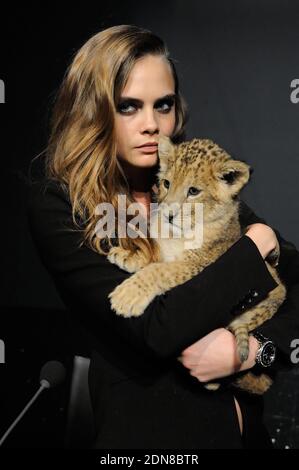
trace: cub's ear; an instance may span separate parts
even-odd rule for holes
[[[232,197],[237,195],[241,190],[248,182],[250,178],[250,175],[253,171],[249,165],[244,162],[236,160],[230,160],[221,165],[217,172],[217,177],[221,184],[222,190],[229,193]]]
[[[159,139],[158,148],[159,159],[160,167],[160,171],[165,173],[169,166],[171,161],[173,160],[175,152],[175,146],[171,141],[169,137],[162,135],[161,135]]]

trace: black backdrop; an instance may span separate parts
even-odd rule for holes
[[[296,0],[200,1],[168,0],[147,2],[110,0],[81,5],[61,3],[48,6],[10,5],[1,17],[0,78],[5,84],[5,104],[0,104],[2,235],[2,278],[0,336],[6,342],[6,365],[0,365],[1,395],[0,409],[2,414],[0,425],[1,433],[35,389],[40,366],[47,358],[60,357],[68,366],[70,377],[72,353],[80,351],[88,355],[88,349],[70,328],[67,314],[51,280],[40,262],[29,234],[25,212],[27,193],[26,176],[30,160],[45,148],[47,136],[47,124],[52,101],[66,68],[77,49],[92,35],[104,28],[118,24],[135,24],[152,30],[164,38],[177,65],[182,91],[189,105],[190,116],[187,137],[210,137],[235,156],[248,162],[255,170],[250,185],[244,190],[244,198],[255,211],[281,232],[284,237],[299,246],[298,149],[298,127],[299,105],[291,101],[291,81],[299,77],[298,51],[299,39],[299,4]],[[6,446],[53,447],[62,445],[69,383],[68,379],[64,387],[47,397],[43,398],[8,442]],[[278,447],[299,447],[298,373],[281,374],[280,380],[266,398],[266,420]]]

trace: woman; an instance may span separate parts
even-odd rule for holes
[[[219,392],[207,392],[202,383],[254,367],[259,343],[255,337],[250,336],[250,356],[241,366],[237,360],[234,336],[224,328],[247,300],[252,306],[264,298],[277,285],[267,269],[264,260],[279,242],[281,251],[280,274],[290,287],[289,297],[276,316],[258,330],[275,342],[280,354],[270,369],[274,370],[289,364],[290,341],[299,330],[299,323],[294,307],[298,300],[298,253],[293,245],[284,240],[253,213],[245,204],[241,204],[240,223],[249,230],[222,257],[191,280],[154,299],[140,318],[122,318],[111,311],[107,295],[130,274],[109,263],[106,257],[109,247],[117,243],[130,250],[140,250],[154,262],[156,258],[155,244],[150,238],[99,238],[94,234],[98,219],[96,208],[100,202],[111,202],[117,211],[118,194],[126,194],[126,205],[139,200],[147,209],[154,194],[158,162],[157,147],[141,147],[148,142],[155,145],[160,134],[170,136],[175,143],[183,140],[186,120],[186,107],[180,94],[175,67],[162,40],[150,32],[133,26],[122,25],[109,28],[93,36],[77,53],[67,72],[56,101],[52,121],[52,130],[47,153],[45,180],[33,186],[28,213],[32,234],[44,265],[52,275],[62,299],[96,339],[89,374],[90,389],[97,429],[95,448],[119,448],[176,449],[270,447],[270,441],[262,422],[262,400],[224,386]]]

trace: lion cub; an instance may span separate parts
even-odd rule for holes
[[[159,247],[160,257],[159,262],[146,264],[138,252],[133,254],[119,247],[113,247],[108,254],[109,261],[134,274],[119,285],[109,295],[112,308],[117,314],[127,317],[141,315],[155,296],[163,294],[172,288],[189,280],[222,255],[243,235],[239,222],[239,193],[250,179],[250,167],[246,163],[232,159],[224,150],[210,140],[195,139],[174,146],[168,137],[161,136],[158,147],[160,166],[158,176],[159,185],[157,197],[159,209],[156,213],[157,228],[156,239]],[[249,357],[249,332],[257,327],[273,316],[285,299],[286,289],[274,268],[266,261],[267,268],[278,284],[258,305],[250,308],[233,320],[227,327],[236,337],[238,353],[242,363]],[[271,379],[264,374],[256,376],[249,372],[233,383],[238,387],[256,394],[264,393],[272,383]],[[194,234],[197,223],[196,215],[198,207],[203,207],[200,220],[203,228],[201,242],[195,237],[190,237],[190,228]],[[180,235],[173,238],[162,236],[162,221],[167,221],[171,236]],[[206,388],[217,389],[217,384],[208,384]],[[189,211],[183,211],[185,203],[189,203]],[[182,229],[189,226],[189,232]],[[180,220],[183,213],[183,225]],[[279,253],[275,253],[276,261]]]

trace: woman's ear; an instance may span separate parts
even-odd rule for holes
[[[169,137],[162,135],[159,137],[158,150],[160,167],[160,171],[163,172],[167,171],[168,167],[174,156],[175,150],[175,146],[171,141]]]

